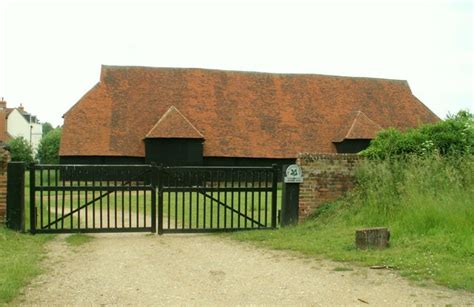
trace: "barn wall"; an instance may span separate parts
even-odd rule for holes
[[[282,166],[286,164],[293,164],[296,162],[296,158],[290,159],[283,159],[261,158],[244,158],[222,157],[204,157],[204,165],[207,166],[252,166],[256,167],[265,166],[271,166],[275,164]]]
[[[282,159],[260,158],[242,158],[220,157],[203,157],[203,161],[201,165],[206,166],[257,166],[255,167],[264,166],[271,166],[274,164],[281,166],[287,164],[294,164],[297,159]],[[107,156],[103,157],[97,156],[64,156],[60,158],[60,164],[145,164],[147,160],[143,157],[123,157]]]
[[[343,195],[355,185],[355,169],[362,159],[359,155],[353,154],[300,154],[297,160],[297,164],[301,167],[303,175],[303,183],[300,184],[299,213],[300,220],[304,220],[308,216],[323,203],[335,200]]]
[[[337,152],[340,153],[357,153],[367,148],[370,144],[371,139],[349,139],[338,143],[334,143],[336,147]]]
[[[192,139],[158,138],[156,139],[145,139],[145,163],[149,164],[153,162],[159,165],[159,164],[174,166],[199,166],[203,164],[203,139]]]
[[[60,156],[60,164],[103,164],[107,165],[126,164],[145,164],[145,157],[133,157],[111,156]]]

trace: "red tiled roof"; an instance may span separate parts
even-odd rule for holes
[[[175,106],[171,106],[166,112],[158,121],[155,125],[148,133],[145,138],[197,138],[201,139],[205,137],[191,124],[191,123]]]
[[[356,113],[351,116],[347,126],[342,129],[340,134],[332,142],[341,142],[345,139],[373,139],[380,130],[382,130],[381,126],[374,122],[369,118],[361,111],[357,111]]]
[[[333,141],[347,124],[347,117],[359,110],[382,128],[393,127],[403,129],[440,120],[413,95],[406,81],[366,78],[317,75],[277,74],[196,69],[103,66],[99,83],[87,93],[65,114],[60,156],[144,156],[144,137],[171,106],[176,106],[204,137],[204,156],[227,157],[294,158],[301,152],[331,153],[336,151]]]

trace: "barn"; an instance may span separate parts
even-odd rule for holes
[[[300,152],[329,153],[354,153],[364,149],[381,129],[392,127],[404,129],[438,121],[438,117],[413,95],[407,81],[371,78],[334,76],[311,74],[284,74],[185,68],[169,68],[102,66],[99,82],[65,113],[63,131],[60,147],[60,160],[62,164],[140,164],[154,162],[165,165],[244,166],[293,163]]]

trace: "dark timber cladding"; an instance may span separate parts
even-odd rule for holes
[[[147,138],[145,141],[145,163],[149,164],[153,163],[173,166],[199,166],[203,165],[203,139],[167,138]]]
[[[370,144],[371,139],[345,139],[344,141],[336,143],[337,142],[334,143],[336,147],[338,153],[357,153],[367,148]]]
[[[80,157],[74,156],[64,156],[60,158],[60,164],[93,164],[102,165],[102,164],[109,165],[127,165],[140,164],[144,164],[146,158],[142,157],[138,157],[116,156],[78,156]]]

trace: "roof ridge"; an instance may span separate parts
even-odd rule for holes
[[[352,123],[348,131],[345,136],[346,137],[351,134],[352,130],[353,130],[358,117],[359,117],[362,112],[363,111],[358,110],[356,115],[353,119]]]
[[[402,83],[409,87],[407,80],[401,79],[395,79],[374,77],[358,76],[352,76],[336,75],[326,74],[304,73],[280,73],[276,72],[254,71],[251,70],[247,71],[242,70],[222,69],[213,68],[191,67],[159,67],[132,65],[127,66],[115,65],[101,65],[101,74],[103,74],[104,70],[136,69],[159,70],[173,70],[177,71],[182,70],[190,70],[201,71],[218,72],[233,73],[247,75],[257,74],[273,76],[284,76],[288,77],[295,76],[295,77],[300,76],[324,77],[331,78],[336,78],[368,80],[375,80]]]

